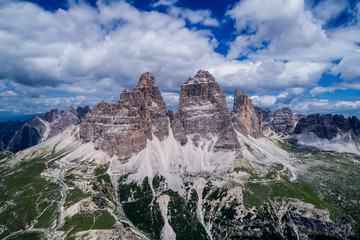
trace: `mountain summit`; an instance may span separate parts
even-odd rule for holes
[[[120,99],[118,103],[110,103],[102,102],[95,106],[92,112],[84,118],[80,126],[80,138],[86,142],[93,142],[96,148],[104,150],[111,156],[115,155],[122,158],[129,158],[133,153],[137,153],[145,148],[147,139],[152,140],[154,135],[162,141],[169,133],[169,125],[167,109],[161,93],[156,85],[154,76],[150,73],[144,73],[141,76],[136,87],[131,91],[124,90],[121,94]]]
[[[200,70],[196,74],[192,79],[191,77],[181,86],[178,111],[172,120],[172,127],[175,138],[183,144],[187,142],[187,137],[197,145],[199,145],[201,141],[211,140],[217,138],[214,146],[215,150],[234,150],[239,147],[239,145],[229,114],[225,95],[223,91],[212,75],[208,71]]]

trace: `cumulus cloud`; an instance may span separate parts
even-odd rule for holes
[[[348,2],[346,1],[329,0],[325,0],[323,1],[319,1],[313,9],[312,12],[319,18],[325,21],[328,21],[334,18],[339,16],[343,11],[345,11],[348,6]]]
[[[357,59],[357,55],[352,54],[360,49],[357,44],[359,37],[359,26],[350,26],[328,30],[324,28],[326,22],[320,18],[320,15],[327,20],[336,16],[347,7],[346,1],[328,1],[320,2],[312,12],[306,8],[304,0],[276,0],[272,1],[260,0],[245,0],[239,2],[235,7],[227,12],[227,15],[235,20],[235,25],[238,31],[238,35],[234,41],[230,43],[230,49],[228,54],[228,58],[235,58],[241,56],[246,56],[250,59],[272,59],[312,63],[314,62],[332,65],[328,68],[337,67],[331,63],[334,61],[349,58],[350,60]],[[350,78],[359,77],[359,73],[355,72]],[[327,8],[321,6],[325,4]]]
[[[269,60],[259,61],[254,62],[250,61],[241,61],[243,62],[234,61],[230,64],[218,65],[212,69],[213,74],[220,79],[222,85],[228,91],[235,87],[243,89],[249,94],[263,94],[270,91],[283,91],[290,88],[302,87],[309,87],[314,85],[328,65],[323,63],[299,62],[296,61],[288,62]]]
[[[331,93],[335,91],[337,89],[333,87],[316,87],[310,90],[311,97],[312,96],[314,97],[320,95],[324,93],[330,92]]]
[[[0,92],[0,97],[13,97],[17,96],[17,93],[14,92],[10,90],[8,91]]]
[[[313,113],[320,113],[324,114],[329,113],[333,114],[340,113],[350,116],[354,115],[354,112],[358,110],[360,106],[360,101],[349,101],[339,100],[319,99],[311,99],[313,100],[300,101],[296,101],[291,105],[292,109],[296,112],[308,114]]]
[[[169,6],[173,5],[177,2],[179,1],[177,0],[160,0],[152,4],[153,7],[164,6]]]
[[[307,9],[303,0],[242,0],[227,12],[227,17],[234,19],[237,31],[234,40],[229,43],[229,51],[226,57],[216,52],[217,42],[212,31],[222,27],[221,23],[213,17],[209,9],[193,10],[181,7],[176,0],[160,0],[153,3],[151,11],[141,11],[125,1],[98,1],[96,8],[81,1],[71,3],[67,10],[59,9],[53,12],[47,11],[32,3],[21,1],[5,1],[0,4],[0,73],[1,109],[28,109],[34,112],[45,111],[52,107],[58,107],[63,104],[88,104],[92,105],[101,100],[117,100],[123,88],[133,89],[142,72],[150,71],[154,73],[158,85],[170,109],[176,109],[180,86],[189,76],[193,76],[198,69],[207,69],[213,74],[227,94],[232,94],[236,88],[240,88],[250,95],[254,95],[253,100],[266,106],[281,106],[278,104],[289,104],[307,88],[313,88],[311,94],[317,95],[320,89],[315,90],[323,72],[329,72],[340,77],[349,85],[355,85],[360,76],[358,39],[360,39],[360,31],[357,24],[329,30],[324,28],[324,22],[340,13],[334,6],[345,9],[346,5],[337,6],[335,1],[329,0],[328,10],[320,9],[320,2],[315,9]],[[14,104],[14,97],[28,103]],[[168,10],[164,13],[156,10],[162,5]],[[277,96],[270,96],[268,92],[278,92]],[[246,56],[245,60],[237,60],[242,56]]]
[[[217,19],[211,17],[211,12],[208,10],[196,10],[184,9],[176,7],[171,7],[169,13],[174,16],[183,18],[187,20],[192,24],[201,24],[207,26],[218,26],[220,25]]]
[[[254,105],[266,107],[274,107],[277,100],[277,97],[275,96],[263,95],[265,96],[260,96],[254,95],[256,96],[252,96],[251,98],[254,104]]]

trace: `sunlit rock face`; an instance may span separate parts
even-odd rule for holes
[[[231,119],[236,130],[246,136],[250,135],[256,138],[261,136],[262,132],[262,115],[261,111],[256,111],[252,103],[251,99],[244,93],[240,90],[237,89],[235,92],[233,110],[231,114]]]
[[[136,87],[131,91],[124,90],[121,94],[119,103],[111,102],[113,103],[100,102],[93,110],[91,114],[86,115],[80,127],[80,138],[87,142],[94,142],[96,147],[105,151],[112,156],[115,155],[122,158],[128,158],[134,153],[139,152],[145,148],[147,139],[152,140],[153,135],[162,140],[169,134],[169,126],[168,115],[165,103],[161,94],[156,85],[154,75],[149,72],[142,74]]]
[[[217,139],[214,146],[214,151],[221,150],[233,150],[239,147],[235,131],[231,122],[224,92],[211,74],[207,71],[199,70],[193,78],[190,77],[181,87],[178,111],[172,119],[171,124],[176,139],[183,144],[187,142],[188,138],[197,145],[199,142]]]

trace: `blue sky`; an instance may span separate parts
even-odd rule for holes
[[[88,105],[92,107],[100,101],[117,101],[123,88],[133,89],[141,73],[152,71],[169,109],[176,109],[181,84],[200,69],[209,69],[224,90],[231,109],[234,89],[240,89],[247,93],[255,104],[275,110],[285,106],[304,114],[317,113],[336,113],[360,116],[360,2],[352,0],[243,0],[239,1],[145,0],[114,1],[108,0],[91,1],[61,0],[36,0],[26,1],[2,0],[0,6],[0,119],[45,112],[53,108],[65,109],[69,106]]]

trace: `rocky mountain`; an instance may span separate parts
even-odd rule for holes
[[[303,117],[296,126],[299,116],[284,108],[274,113],[254,107],[248,96],[239,90],[235,91],[234,111],[229,115],[224,92],[209,72],[200,69],[194,77],[190,77],[181,87],[178,112],[169,114],[161,94],[151,73],[143,73],[133,91],[123,90],[119,102],[101,102],[91,111],[71,108],[65,112],[55,110],[33,119],[15,134],[17,139],[24,138],[30,146],[38,138],[42,143],[15,153],[0,152],[0,211],[0,238],[5,239],[194,239],[346,239],[351,240],[360,238],[360,216],[359,208],[360,175],[359,154],[317,150],[299,144],[301,139],[293,139],[298,135],[319,132],[320,136],[332,136],[334,129],[328,131],[319,129],[335,124],[337,131],[358,134],[359,121],[355,118],[331,117]],[[264,137],[261,132],[262,117],[265,121],[263,129],[272,133],[275,139]]]
[[[235,92],[233,110],[231,114],[231,119],[236,130],[241,133],[245,135],[245,136],[250,135],[254,137],[260,137],[262,133],[262,111],[257,111],[254,107],[251,100],[247,95],[240,90],[236,90]]]
[[[125,159],[131,157],[133,153],[137,153],[145,148],[148,140],[152,140],[155,135],[161,142],[169,133],[169,122],[167,109],[161,93],[156,85],[154,76],[150,73],[144,73],[141,76],[136,87],[131,91],[124,90],[121,94],[120,99],[118,103],[113,102],[109,103],[102,102],[95,106],[92,112],[85,116],[80,126],[80,136],[83,141],[88,142],[93,142],[96,148],[103,150],[111,156],[117,156]]]
[[[255,106],[254,104],[254,107],[257,112],[261,112],[262,114],[262,122],[269,122],[274,113],[270,110],[266,108],[259,106]]]
[[[68,126],[79,124],[86,113],[90,112],[90,108],[87,106],[83,108],[79,106],[76,110],[71,106],[67,111],[63,112],[59,112],[58,109],[51,110],[43,115],[45,116],[39,115],[28,121],[18,130],[14,132],[10,132],[2,137],[0,143],[0,150],[5,150],[13,152],[17,152],[21,150],[25,149],[38,144],[64,131]]]
[[[343,152],[350,152],[360,154],[360,128],[359,119],[354,116],[346,118],[342,115],[333,115],[329,114],[323,115],[317,114],[313,114],[301,119],[300,119],[294,131],[292,136],[297,139],[300,144],[311,146],[325,150],[329,150]]]
[[[178,112],[171,118],[171,125],[175,138],[184,145],[189,139],[197,146],[202,142],[214,139],[217,139],[214,145],[214,150],[234,150],[239,147],[239,144],[232,124],[227,106],[225,94],[213,77],[208,71],[199,70],[193,78],[189,78],[181,87]]]
[[[266,136],[271,137],[284,137],[288,136],[292,134],[298,121],[299,121],[299,115],[293,114],[293,112],[288,108],[282,108],[278,110],[270,117],[269,121],[263,124],[263,131]]]
[[[313,133],[319,138],[325,138],[330,140],[346,133],[350,132],[355,137],[360,137],[360,123],[358,118],[354,116],[346,118],[342,115],[333,115],[329,114],[325,115],[316,114],[312,114],[304,118],[300,119],[294,130],[294,134]]]

